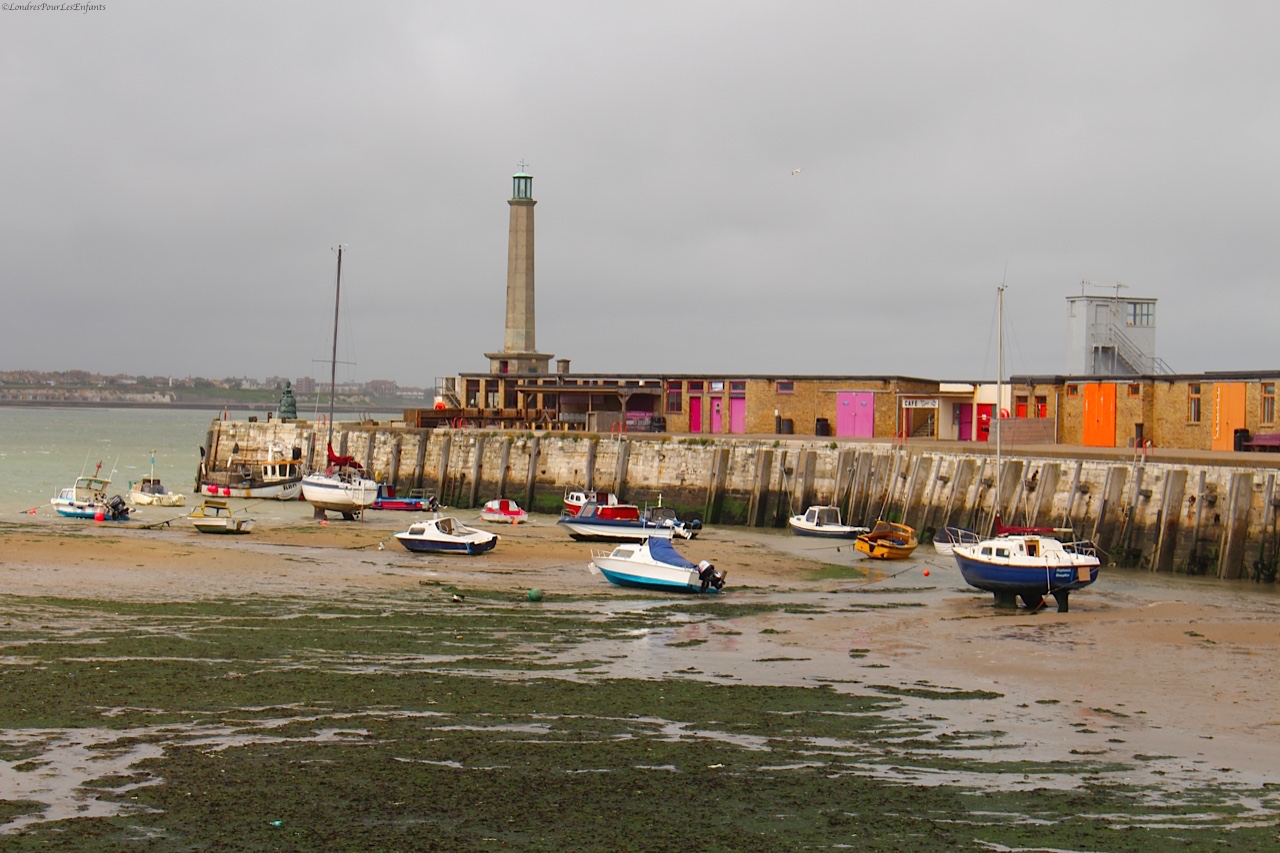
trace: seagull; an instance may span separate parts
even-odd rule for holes
[[[799,168],[797,168],[792,170],[790,174],[794,176],[795,175],[799,174],[802,170]]]

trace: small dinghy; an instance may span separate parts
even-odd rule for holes
[[[528,515],[527,511],[519,507],[516,502],[505,498],[489,500],[481,509],[480,516],[484,521],[519,524],[528,521]]]

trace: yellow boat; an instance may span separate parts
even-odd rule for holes
[[[871,558],[888,560],[895,559],[904,559],[910,556],[918,545],[918,540],[914,529],[905,525],[878,520],[870,532],[858,536],[855,542],[855,549]]]

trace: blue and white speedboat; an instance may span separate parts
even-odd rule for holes
[[[1051,595],[1056,599],[1059,612],[1067,612],[1069,593],[1092,584],[1098,577],[1101,563],[1091,542],[1063,543],[1052,537],[1033,535],[1010,535],[982,540],[974,544],[957,544],[953,546],[953,555],[966,582],[973,587],[994,593],[996,606],[1016,607],[1016,599],[1021,598],[1027,607],[1034,610],[1043,606],[1045,595]]]
[[[67,517],[117,521],[129,519],[130,510],[124,499],[118,495],[108,497],[106,493],[111,481],[96,475],[77,477],[73,487],[63,489],[50,502],[58,514]]]
[[[474,556],[488,551],[496,546],[498,535],[462,525],[456,518],[446,516],[413,523],[406,532],[394,534],[394,538],[410,551],[420,553],[454,553]]]
[[[594,574],[602,574],[609,582],[622,586],[667,591],[702,593],[718,593],[724,586],[726,573],[705,560],[695,564],[684,557],[675,550],[669,537],[654,535],[641,542],[618,545],[612,552],[593,552],[588,568]]]

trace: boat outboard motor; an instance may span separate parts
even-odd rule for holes
[[[123,498],[119,495],[114,495],[109,498],[107,502],[107,506],[110,516],[113,520],[117,520],[126,517],[129,511]]]
[[[725,579],[724,575],[715,568],[713,564],[703,559],[698,565],[698,573],[700,581],[700,592],[705,593],[710,586],[714,586],[718,590],[722,589],[724,585]]]

